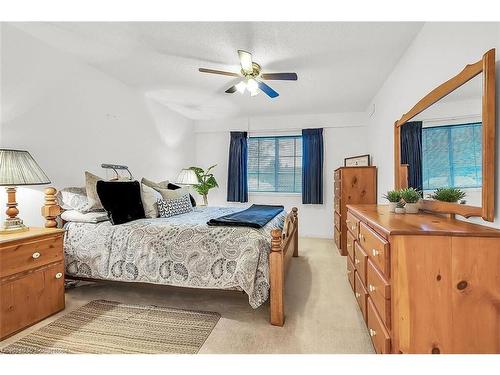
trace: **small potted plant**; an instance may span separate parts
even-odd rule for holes
[[[418,213],[419,209],[419,201],[421,198],[421,193],[417,190],[413,188],[409,187],[411,188],[405,188],[400,191],[402,200],[406,203],[405,206],[405,212],[411,214]]]
[[[462,190],[457,188],[445,187],[442,188],[437,188],[434,193],[429,196],[432,199],[445,202],[456,203],[463,200],[467,194]]]
[[[395,211],[393,211],[397,214],[404,214],[405,212],[405,202],[401,200],[402,201],[397,202],[396,204]]]
[[[394,191],[388,191],[384,196],[383,194],[383,198],[388,200],[389,202],[389,206],[390,212],[395,212],[395,210],[397,203],[401,201],[401,195],[400,191],[392,190]]]
[[[202,168],[193,166],[193,167],[188,168],[194,171],[196,175],[198,180],[198,184],[192,186],[203,198],[203,205],[206,206],[208,205],[208,192],[213,188],[218,187],[218,184],[212,172],[211,174],[212,169],[216,167],[216,165],[211,165],[206,171]]]

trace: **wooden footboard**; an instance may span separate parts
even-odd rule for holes
[[[288,262],[291,256],[298,257],[298,211],[295,206],[285,219],[283,231],[276,229],[272,230],[271,251],[269,261],[270,273],[270,320],[272,325],[283,326],[285,318],[284,311],[284,289],[285,279]]]

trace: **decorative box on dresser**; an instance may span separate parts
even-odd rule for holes
[[[375,204],[377,201],[377,170],[375,166],[369,166],[367,167],[343,167],[337,168],[334,172],[334,238],[336,246],[341,255],[345,256],[348,252],[353,250],[347,248],[351,242],[349,237],[350,235],[347,229],[347,204]]]
[[[429,213],[409,214],[393,214],[385,205],[348,205],[348,219],[353,225],[348,227],[352,237],[352,249],[347,258],[347,274],[377,353],[500,353],[500,231],[495,229]]]
[[[31,228],[27,231],[18,233],[0,235],[0,341],[31,325],[36,323],[51,315],[63,310],[65,306],[64,287],[64,271],[63,238],[64,230],[59,229]]]

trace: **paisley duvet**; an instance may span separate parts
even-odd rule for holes
[[[207,226],[208,220],[239,211],[245,208],[225,207],[196,207],[193,212],[166,218],[142,219],[119,225],[113,225],[108,221],[96,224],[71,222],[65,224],[66,230],[64,244],[66,271],[67,275],[107,280],[161,284],[185,287],[219,289],[240,289],[248,294],[250,306],[257,308],[268,299],[269,289],[269,266],[268,261],[271,239],[271,230],[277,228],[282,229],[286,214],[284,210],[261,229],[243,227]]]

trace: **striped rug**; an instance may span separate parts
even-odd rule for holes
[[[19,340],[3,349],[2,353],[21,354],[49,354],[53,353],[98,354],[166,354],[170,353],[185,354],[197,354],[220,318],[220,314],[212,312],[191,311],[174,309],[164,307],[133,305],[101,300],[95,300]]]

